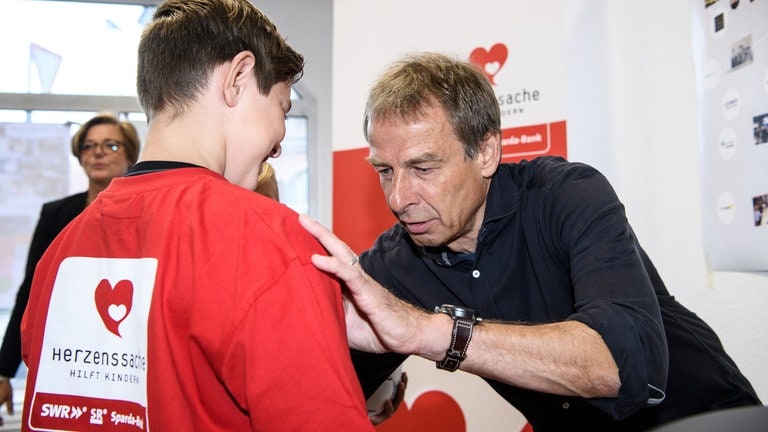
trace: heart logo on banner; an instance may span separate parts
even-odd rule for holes
[[[404,401],[390,418],[375,427],[377,432],[420,432],[429,431],[452,432],[466,432],[466,422],[460,406],[450,395],[440,391],[427,391],[417,397],[410,409]]]
[[[474,49],[470,54],[469,58],[472,63],[479,67],[493,85],[497,85],[494,80],[496,75],[503,67],[508,57],[508,49],[503,43],[497,43],[490,48],[490,50],[480,47]]]
[[[422,432],[429,431],[452,432],[467,432],[467,428],[465,418],[459,404],[449,395],[440,391],[427,391],[417,397],[410,409],[404,401],[390,418],[375,426],[376,432]],[[527,422],[520,432],[533,432],[532,426]]]
[[[127,280],[121,280],[113,287],[107,279],[102,279],[96,288],[94,294],[94,298],[97,310],[106,328],[112,333],[120,337],[119,328],[120,323],[127,318],[132,308],[133,288],[131,281]]]

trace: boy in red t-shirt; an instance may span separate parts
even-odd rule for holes
[[[39,263],[22,327],[23,357],[29,368],[23,423],[24,430],[184,431],[305,430],[320,431],[373,430],[350,358],[339,284],[310,263],[310,255],[324,252],[319,243],[302,229],[293,210],[254,192],[263,162],[280,154],[292,85],[303,72],[303,57],[288,46],[268,18],[247,0],[172,0],[160,5],[141,38],[138,54],[138,96],[149,121],[144,150],[137,163],[124,177],[118,178],[56,238]]]

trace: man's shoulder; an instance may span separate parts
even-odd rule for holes
[[[591,176],[599,173],[595,168],[585,163],[570,161],[560,156],[541,156],[536,158],[515,163],[505,163],[500,165],[500,171],[505,172],[514,179],[517,184],[529,186],[550,186],[555,183],[585,176]]]
[[[360,257],[361,262],[364,268],[368,271],[374,268],[382,270],[386,269],[390,267],[402,269],[402,266],[412,262],[412,258],[419,254],[416,250],[417,246],[413,242],[405,229],[398,222],[390,228],[379,235],[374,242],[370,249],[363,252]]]
[[[375,253],[393,253],[402,247],[412,243],[406,230],[399,223],[395,223],[392,227],[381,233],[376,239],[372,247],[368,252]]]

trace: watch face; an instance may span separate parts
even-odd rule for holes
[[[449,314],[454,317],[459,318],[466,318],[474,320],[476,319],[476,313],[474,310],[453,305],[442,305],[442,309]]]

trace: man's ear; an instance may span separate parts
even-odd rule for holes
[[[480,158],[482,173],[484,177],[491,177],[496,171],[500,163],[502,152],[501,137],[501,133],[489,133],[480,146],[480,151],[478,157]]]
[[[235,56],[229,63],[226,72],[223,91],[226,104],[230,107],[235,106],[244,93],[248,85],[256,85],[254,78],[255,57],[250,51],[242,51]]]

